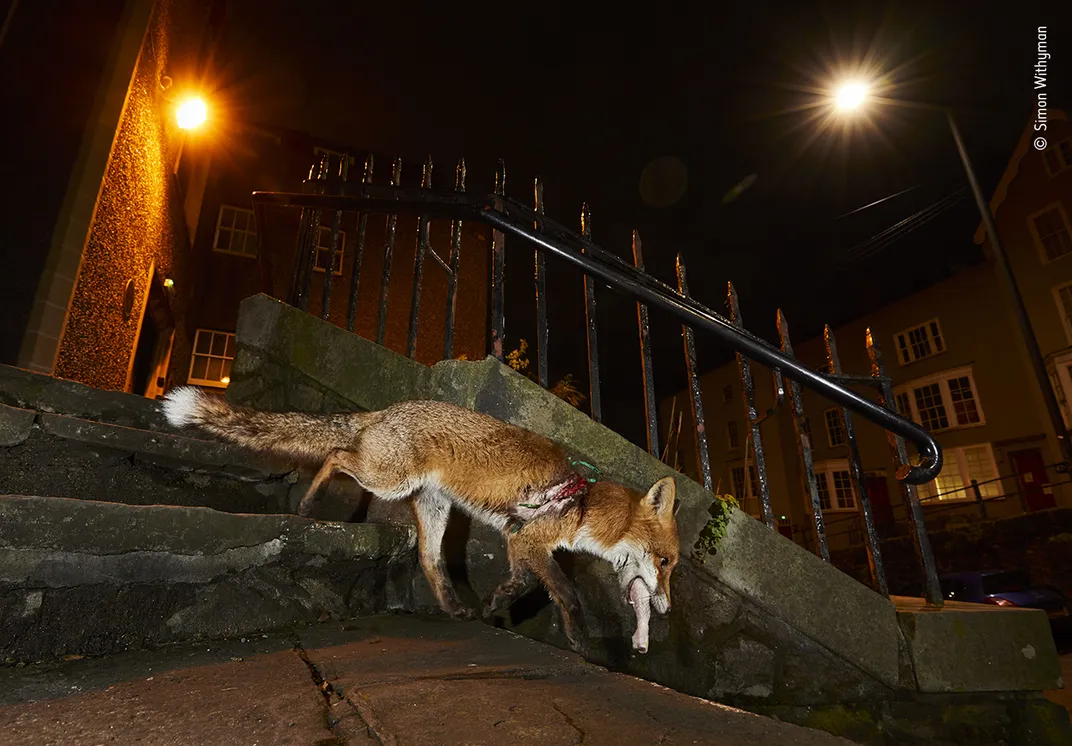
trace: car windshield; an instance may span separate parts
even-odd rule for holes
[[[1025,591],[1031,586],[1027,573],[1019,571],[1010,571],[987,575],[982,578],[983,590],[985,594],[992,594]]]

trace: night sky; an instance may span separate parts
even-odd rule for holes
[[[436,161],[440,187],[448,185],[457,157],[467,158],[470,190],[490,190],[497,157],[506,159],[509,194],[530,200],[533,176],[544,180],[549,215],[575,226],[583,200],[591,205],[595,242],[628,259],[630,230],[641,230],[649,271],[672,283],[675,251],[687,260],[692,294],[722,312],[727,279],[736,282],[748,327],[773,340],[775,307],[784,307],[798,341],[937,280],[980,257],[970,239],[978,221],[948,129],[940,114],[896,105],[874,107],[868,125],[827,121],[821,91],[826,82],[867,70],[881,76],[887,98],[953,106],[985,191],[993,189],[1031,113],[1036,26],[1051,26],[1051,105],[1062,106],[1072,76],[1055,3],[994,3],[696,3],[622,12],[622,4],[353,3],[324,0],[232,0],[218,71],[216,99],[228,116],[289,127],[379,153],[400,154],[414,167],[429,153]],[[600,287],[598,294],[605,421],[640,444],[643,436],[634,303]],[[581,280],[571,270],[551,275],[552,378],[571,372],[586,381]],[[532,251],[507,242],[508,347],[523,335],[533,342]],[[653,319],[658,394],[663,397],[683,386],[680,326],[656,314]],[[699,338],[702,369],[722,364],[731,353]],[[752,174],[751,186],[729,202],[726,193]],[[850,215],[844,214],[905,189],[906,193]],[[915,215],[884,241],[868,240]]]

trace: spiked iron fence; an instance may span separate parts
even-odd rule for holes
[[[507,196],[505,167],[500,160],[492,195],[476,196],[466,193],[464,160],[457,165],[453,190],[434,189],[431,160],[424,163],[420,188],[402,187],[402,162],[395,158],[386,184],[373,181],[373,158],[368,156],[361,180],[350,179],[347,156],[335,167],[326,157],[312,168],[301,192],[254,192],[253,200],[259,236],[263,238],[267,206],[300,207],[301,213],[289,303],[308,312],[322,221],[330,220],[331,235],[326,266],[334,269],[344,212],[359,215],[346,324],[353,332],[360,270],[368,219],[383,214],[386,224],[376,340],[384,343],[388,289],[395,258],[396,227],[399,214],[417,214],[418,222],[406,354],[412,358],[416,349],[424,263],[429,257],[446,276],[448,286],[443,358],[452,357],[462,223],[468,220],[491,228],[491,309],[489,349],[496,358],[504,360],[506,238],[534,249],[537,334],[537,379],[547,387],[548,330],[545,256],[552,254],[580,270],[585,301],[591,414],[596,421],[602,420],[596,314],[596,279],[636,300],[649,453],[658,458],[659,442],[648,314],[651,306],[676,316],[682,323],[685,360],[701,478],[708,491],[713,485],[694,336],[698,331],[712,336],[736,353],[764,523],[776,529],[763,449],[762,423],[789,399],[805,490],[811,506],[818,555],[831,561],[812,454],[811,437],[802,401],[802,389],[811,389],[841,407],[849,453],[850,473],[857,493],[874,589],[888,596],[880,547],[856,442],[854,414],[886,430],[896,474],[908,512],[927,601],[940,607],[942,598],[916,486],[933,480],[942,468],[942,449],[927,431],[896,413],[891,380],[886,374],[880,348],[869,331],[866,344],[872,366],[868,376],[843,373],[831,328],[825,329],[827,372],[812,371],[795,357],[785,314],[778,310],[779,349],[745,330],[737,293],[730,283],[727,294],[728,318],[712,311],[689,294],[685,262],[678,254],[676,289],[646,273],[640,236],[634,231],[631,264],[593,243],[590,211],[583,206],[579,234],[546,217],[542,182],[535,181],[532,208]],[[756,408],[754,362],[772,371],[775,406],[763,413]],[[430,243],[428,226],[433,219],[451,220],[449,256],[444,259]],[[335,272],[324,271],[320,316],[327,320]],[[911,463],[905,441],[914,443],[920,462]],[[877,395],[877,402],[850,389],[864,386]]]

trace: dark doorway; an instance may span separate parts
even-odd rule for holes
[[[154,398],[167,386],[163,379],[169,358],[174,329],[174,324],[167,291],[162,278],[154,270],[150,283],[150,287],[133,362],[129,387],[130,392]]]

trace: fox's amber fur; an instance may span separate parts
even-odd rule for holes
[[[485,616],[498,612],[533,587],[533,576],[543,583],[562,612],[564,630],[576,649],[584,647],[585,635],[576,590],[551,555],[558,548],[601,556],[616,566],[624,597],[635,580],[643,581],[652,609],[665,614],[670,607],[670,577],[679,557],[679,544],[674,514],[675,484],[670,476],[655,483],[646,495],[602,479],[591,484],[562,511],[544,514],[518,523],[519,508],[578,475],[564,451],[548,438],[455,405],[431,401],[407,401],[376,412],[315,415],[295,412],[275,413],[231,405],[223,398],[186,386],[166,395],[163,410],[173,426],[192,424],[251,450],[291,457],[321,465],[297,512],[308,517],[320,488],[335,472],[344,472],[377,497],[390,500],[411,498],[418,528],[421,565],[443,610],[457,618],[469,618],[472,612],[461,604],[447,573],[441,547],[451,505],[504,532],[512,573],[485,601]]]

